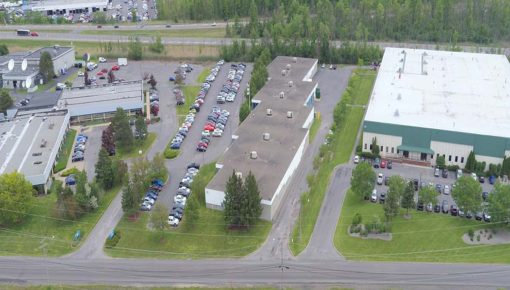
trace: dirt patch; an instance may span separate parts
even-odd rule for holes
[[[510,244],[510,230],[506,229],[500,229],[496,230],[488,229],[481,230],[475,230],[474,235],[472,242],[467,232],[462,237],[464,243],[471,245],[479,245],[483,244],[487,245]],[[481,238],[478,240],[478,236]]]
[[[350,225],[348,229],[348,234],[352,237],[364,239],[377,239],[381,240],[390,241],[392,240],[392,234],[390,233],[386,233],[374,234],[370,233],[366,236],[361,236],[360,233],[351,233],[350,229]]]

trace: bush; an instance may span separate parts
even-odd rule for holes
[[[164,153],[164,157],[167,159],[172,159],[178,156],[180,152],[179,150],[176,150],[168,148],[166,149],[165,149]]]
[[[72,174],[76,174],[80,171],[77,168],[73,167],[64,171],[60,174],[62,177],[66,177]]]
[[[360,213],[356,213],[353,218],[352,223],[353,227],[354,226],[361,224],[362,220],[362,215]]]
[[[378,155],[376,155],[371,152],[361,152],[361,157],[363,157],[367,159],[374,159],[380,156]]]
[[[448,171],[453,171],[455,172],[459,169],[461,168],[457,165],[449,165],[446,167]]]
[[[121,232],[119,230],[115,230],[114,235],[112,238],[113,239],[107,239],[106,243],[105,244],[106,248],[112,248],[116,246],[119,241],[121,237]]]
[[[471,241],[473,240],[474,236],[474,230],[473,229],[469,229],[468,232],[468,236],[470,237]]]
[[[365,228],[360,231],[360,236],[365,237],[369,236],[368,235],[368,230]]]
[[[152,117],[151,120],[151,124],[153,124],[159,122],[160,122],[160,117],[158,116],[154,117]]]
[[[477,240],[479,243],[480,239],[480,235],[477,235]]]
[[[491,233],[488,237],[488,240],[492,239],[492,234]]]

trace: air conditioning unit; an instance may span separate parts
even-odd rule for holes
[[[293,118],[293,112],[292,111],[288,111],[287,114],[287,118]]]
[[[289,87],[293,87],[293,81],[289,81],[288,83]]]
[[[235,172],[236,177],[238,177],[238,178],[242,179],[242,172],[236,171],[238,172]]]
[[[286,70],[282,70],[281,73],[282,76],[285,76],[286,74]]]
[[[290,70],[291,68],[291,64],[287,64],[286,66],[286,70]]]
[[[258,156],[256,151],[251,151],[250,156],[251,159],[257,159]]]
[[[263,140],[268,141],[270,140],[270,133],[263,133]]]
[[[271,116],[272,114],[272,109],[268,108],[267,110],[266,108],[266,114],[267,116]]]
[[[280,100],[281,98],[282,100],[285,96],[285,93],[283,91],[279,93]]]
[[[297,57],[293,57],[293,62],[296,63],[297,63]]]

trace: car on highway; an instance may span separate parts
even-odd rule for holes
[[[30,36],[34,37],[38,37],[39,35],[37,32],[33,31],[30,33]]]

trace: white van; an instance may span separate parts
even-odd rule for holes
[[[463,174],[462,169],[458,169],[457,172],[457,176],[456,174],[457,178],[458,179],[463,176]]]

